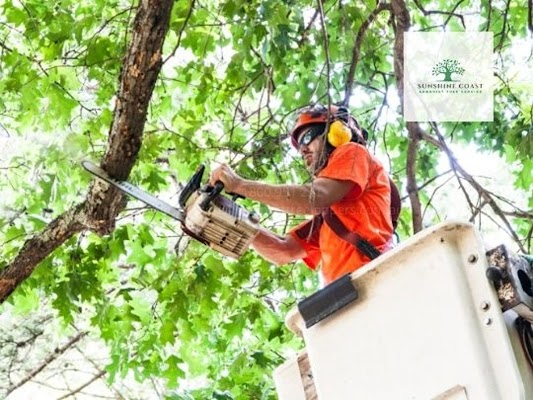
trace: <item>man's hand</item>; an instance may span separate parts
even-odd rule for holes
[[[240,185],[245,180],[238,175],[226,164],[222,164],[212,171],[210,178],[209,184],[214,186],[217,181],[221,181],[224,185],[224,190],[229,193],[233,193],[240,194],[239,189]]]

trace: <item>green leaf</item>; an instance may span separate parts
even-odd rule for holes
[[[214,0],[175,2],[162,54],[163,66],[149,60],[149,70],[136,71],[139,83],[144,76],[155,82],[153,93],[140,93],[121,80],[125,61],[144,60],[149,48],[127,57],[140,8],[113,0],[5,1],[0,5],[3,20],[0,26],[0,113],[2,117],[0,128],[0,270],[10,266],[18,254],[25,261],[25,241],[41,232],[66,211],[76,209],[75,231],[84,228],[48,255],[8,300],[17,311],[35,313],[49,303],[61,325],[85,326],[90,319],[92,333],[107,344],[109,379],[120,386],[123,376],[134,376],[149,392],[148,378],[161,383],[160,392],[145,397],[261,399],[275,399],[271,371],[283,361],[277,355],[297,352],[304,344],[282,324],[286,313],[318,287],[318,275],[301,264],[275,267],[251,249],[234,261],[184,235],[179,222],[130,200],[123,209],[118,197],[102,207],[98,197],[86,203],[87,193],[95,193],[95,179],[80,168],[80,160],[111,161],[115,151],[120,151],[120,165],[103,163],[121,173],[131,170],[126,179],[176,206],[180,189],[202,162],[210,172],[219,162],[227,162],[244,178],[274,184],[303,184],[312,180],[298,153],[291,148],[286,137],[296,109],[311,102],[332,102],[342,101],[357,35],[377,3],[371,0],[324,3],[329,48],[326,54],[320,16],[315,16],[315,1]],[[474,176],[508,213],[533,208],[533,146],[528,31],[526,6],[513,0],[506,14],[507,2],[461,3],[454,12],[467,15],[467,30],[494,31],[496,46],[503,37],[502,47],[495,47],[494,64],[497,75],[493,122],[439,122],[439,129],[452,151],[469,145],[471,157],[456,159],[468,173],[481,153],[505,157],[510,178]],[[405,197],[411,139],[400,111],[392,50],[396,33],[390,23],[390,11],[382,12],[366,27],[355,72],[350,111],[371,132],[370,151],[391,170]],[[429,226],[454,211],[472,215],[463,194],[471,192],[471,185],[463,178],[447,180],[448,159],[431,127],[421,122],[414,175],[425,214],[423,223]],[[405,2],[413,32],[464,30],[457,17],[423,12],[411,2]],[[248,198],[238,204],[260,212],[264,228],[283,235],[307,217],[287,215]],[[531,221],[521,217],[508,219],[523,246],[530,246]],[[118,150],[109,146],[122,136],[137,130],[142,130],[140,153],[129,154],[134,137]],[[474,217],[482,235],[493,230],[499,219],[486,208]],[[411,237],[413,213],[407,199],[398,231],[403,238]],[[426,10],[451,11],[450,5],[443,0],[422,5]],[[145,95],[151,95],[147,115],[138,107]],[[121,87],[135,96],[118,97]],[[205,386],[190,389],[191,381]],[[466,191],[456,189],[459,181]]]
[[[131,307],[131,313],[139,318],[140,322],[144,324],[149,324],[152,318],[152,312],[150,303],[143,298],[139,297],[133,297],[128,303]]]
[[[167,378],[169,388],[173,388],[177,387],[180,378],[185,378],[185,374],[183,370],[178,366],[184,362],[178,357],[174,355],[169,356],[166,361],[167,368],[164,372],[164,377]]]
[[[38,290],[29,288],[24,291],[20,291],[15,295],[13,297],[13,302],[14,308],[16,312],[22,315],[26,315],[38,309],[40,300]]]
[[[169,321],[165,321],[162,326],[160,334],[161,340],[161,344],[168,344],[166,343],[172,344],[174,343],[176,338],[175,334],[176,330],[176,322],[171,320]]]

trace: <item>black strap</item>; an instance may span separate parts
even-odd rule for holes
[[[340,309],[357,299],[358,293],[352,283],[350,274],[347,274],[342,277],[334,281],[305,299],[298,303],[298,309],[305,322],[307,328],[309,328]]]
[[[329,208],[322,213],[323,219],[334,232],[338,236],[349,243],[353,244],[356,248],[369,258],[372,260],[380,256],[381,252],[369,242],[363,238],[357,233],[348,230],[331,208]]]
[[[396,230],[398,223],[399,217],[401,210],[401,197],[398,189],[395,183],[389,177],[389,181],[391,192],[391,218],[394,230]]]

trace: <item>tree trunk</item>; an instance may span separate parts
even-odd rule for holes
[[[420,131],[420,127],[418,122],[408,122],[407,126],[409,141],[407,152],[406,168],[407,174],[407,190],[411,204],[413,227],[413,233],[419,232],[422,228],[422,209],[418,193],[416,177],[416,165],[419,141],[421,136]],[[404,61],[403,53],[404,45],[404,32],[408,31],[410,27],[410,16],[405,4],[404,0],[392,0],[392,9],[395,21],[394,65],[395,76],[402,107],[404,102],[404,92],[403,81],[404,73],[403,69]]]
[[[162,63],[162,47],[168,29],[173,0],[141,0],[133,25],[132,38],[124,60],[114,113],[114,118],[110,130],[107,149],[101,164],[110,175],[118,179],[126,179],[136,161],[140,147],[149,103]],[[72,236],[86,229],[92,230],[99,234],[107,234],[113,230],[115,219],[125,204],[123,197],[117,190],[102,182],[95,180],[90,187],[86,200],[82,203],[74,206],[49,224],[41,233],[26,241],[16,258],[0,272],[0,303],[4,301],[33,271],[40,262]]]

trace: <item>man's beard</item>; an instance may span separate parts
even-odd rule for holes
[[[312,176],[315,176],[326,166],[329,155],[326,149],[326,144],[324,139],[316,139],[319,140],[324,140],[318,152],[313,157],[312,163],[306,168]]]

